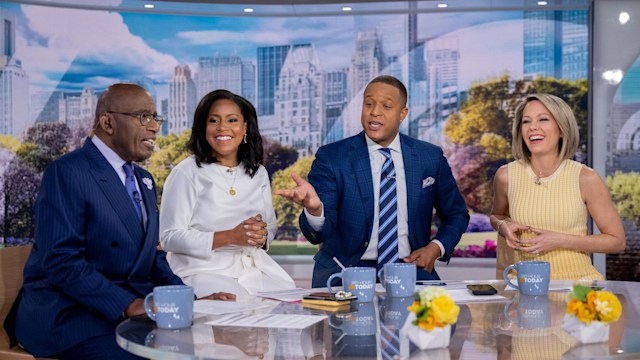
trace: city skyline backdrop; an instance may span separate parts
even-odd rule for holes
[[[408,87],[410,115],[402,131],[420,139],[438,142],[445,119],[458,109],[468,87],[474,82],[483,82],[507,74],[513,79],[545,76],[573,80],[587,77],[588,36],[587,11],[506,12],[353,16],[309,18],[229,18],[116,13],[0,3],[0,14],[4,20],[4,84],[12,73],[14,84],[0,89],[1,95],[12,109],[7,116],[0,116],[0,133],[17,135],[35,122],[63,121],[73,128],[92,122],[97,95],[109,84],[120,81],[136,82],[146,87],[155,97],[158,111],[169,120],[161,133],[179,133],[190,128],[195,104],[207,92],[217,88],[226,88],[247,97],[257,107],[262,134],[298,150],[300,156],[312,155],[319,146],[359,132],[361,93],[367,82],[379,74],[391,74],[401,79]]]

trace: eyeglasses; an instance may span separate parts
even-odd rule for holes
[[[138,112],[134,113],[128,112],[123,112],[107,111],[107,113],[124,115],[138,118],[142,126],[147,126],[153,119],[158,125],[162,125],[165,120],[162,116],[153,114],[146,112]]]

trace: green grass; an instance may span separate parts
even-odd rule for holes
[[[319,246],[315,245],[306,242],[301,242],[281,240],[274,240],[270,245],[268,253],[271,255],[315,255]]]
[[[271,244],[268,253],[271,255],[315,255],[317,251],[317,245],[313,245],[307,242],[301,242],[281,240],[274,240]],[[457,247],[461,248],[473,244],[483,246],[486,240],[496,240],[496,232],[482,232],[480,233],[464,233]]]

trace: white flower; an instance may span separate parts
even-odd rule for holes
[[[427,304],[433,300],[435,298],[442,296],[449,296],[449,294],[445,288],[440,286],[430,286],[423,289],[420,293],[420,298],[421,304]]]
[[[150,191],[151,190],[153,189],[153,181],[149,178],[146,177],[142,179],[142,181]]]

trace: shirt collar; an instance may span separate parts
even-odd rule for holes
[[[99,137],[94,135],[91,139],[93,143],[98,149],[100,152],[106,159],[113,168],[117,171],[127,162],[121,158],[121,157],[102,141]]]
[[[383,148],[382,146],[377,143],[367,136],[365,132],[365,137],[369,153],[376,153],[378,149]],[[386,147],[394,151],[400,153],[401,153],[401,148],[400,137],[399,133],[398,133],[392,142]]]

